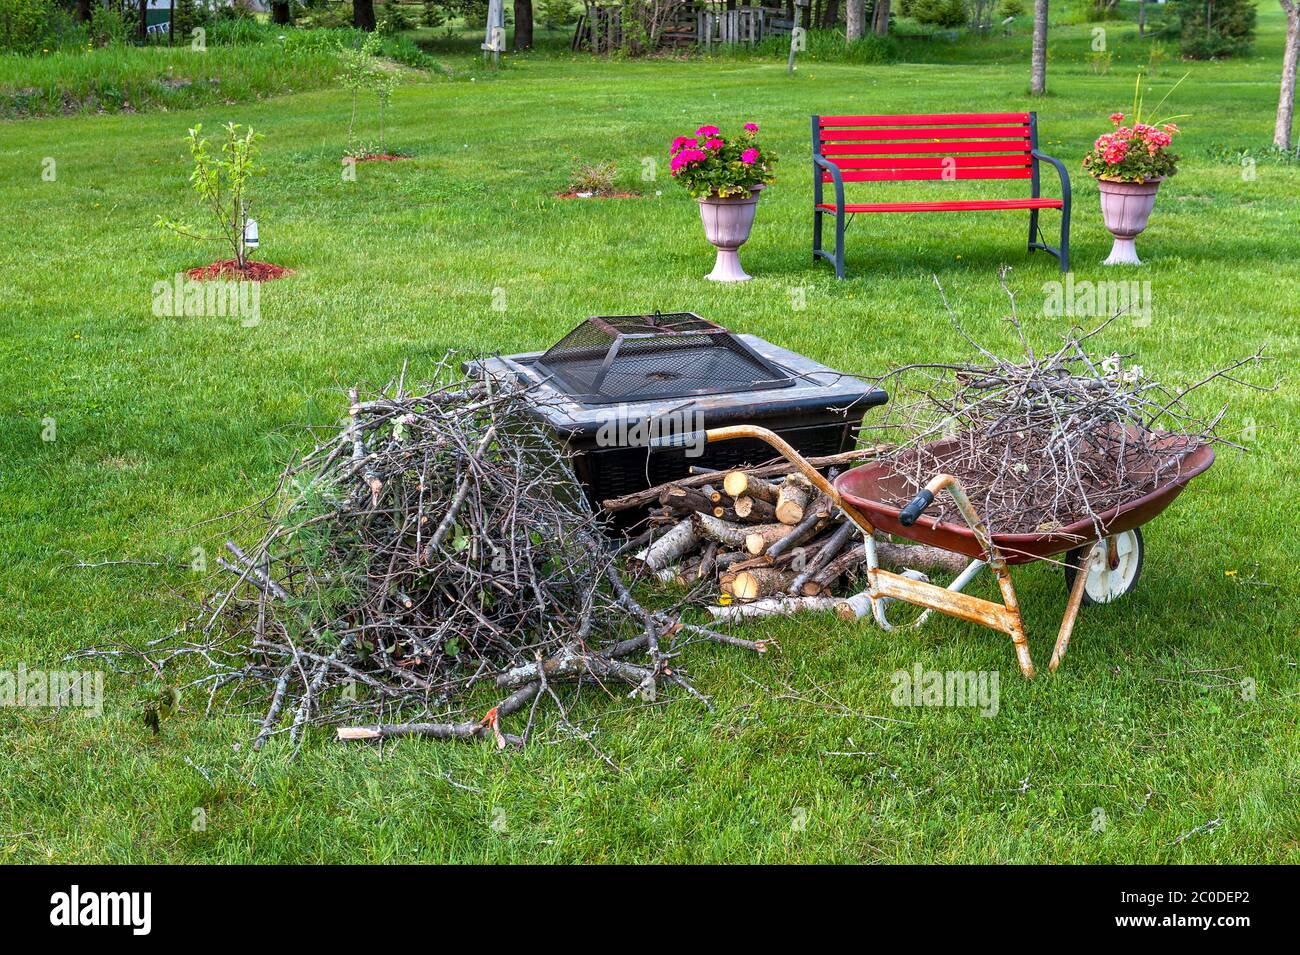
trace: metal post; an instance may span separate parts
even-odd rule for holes
[[[486,65],[490,54],[493,67],[499,67],[500,55],[504,49],[505,41],[505,26],[503,0],[489,0],[489,4],[484,43],[481,47]]]
[[[793,74],[795,67],[795,56],[797,47],[803,31],[800,25],[802,19],[800,11],[809,5],[810,0],[795,0],[795,7],[793,19],[791,26],[791,42],[788,59],[787,74]]]

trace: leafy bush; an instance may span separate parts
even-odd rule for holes
[[[1025,16],[1028,11],[1025,0],[1000,0],[997,9],[997,13],[1000,18]]]
[[[536,13],[542,23],[552,26],[559,26],[571,23],[576,19],[572,0],[536,0]]]
[[[413,29],[416,25],[400,4],[390,2],[384,5],[384,12],[380,15],[377,26],[378,31],[387,35],[393,35]]]
[[[911,0],[911,16],[921,23],[950,28],[964,25],[967,20],[967,12],[964,0]]]
[[[94,6],[90,23],[90,40],[97,46],[107,46],[124,43],[131,35],[131,28],[120,11],[111,7]]]
[[[33,53],[47,47],[55,29],[56,11],[52,0],[0,0],[0,51],[22,53]]]
[[[1254,0],[1215,0],[1211,3],[1206,0],[1178,0],[1178,10],[1181,16],[1181,30],[1180,43],[1182,56],[1193,59],[1206,59],[1248,55],[1253,45],[1256,25],[1256,6]]]

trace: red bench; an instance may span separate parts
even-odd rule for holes
[[[813,255],[833,262],[838,278],[844,278],[844,246],[845,216],[859,213],[1030,210],[1028,250],[1042,249],[1058,257],[1062,271],[1068,271],[1071,194],[1069,176],[1062,162],[1038,151],[1036,112],[1016,113],[847,116],[811,116],[814,171],[814,214]],[[1029,179],[1030,195],[1019,198],[940,201],[845,203],[845,182],[943,181],[976,179]],[[1037,220],[1041,209],[1061,209],[1060,246],[1055,248],[1043,241]],[[1061,199],[1040,196],[1039,162],[1051,163],[1060,175]],[[822,249],[822,217],[829,214],[835,217],[835,253]],[[834,204],[824,201],[823,186],[834,184]]]

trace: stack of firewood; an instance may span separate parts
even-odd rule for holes
[[[648,519],[641,532],[626,545],[633,571],[688,586],[717,585],[719,606],[708,608],[716,619],[734,619],[811,610],[833,610],[845,619],[866,615],[870,602],[858,591],[864,586],[866,553],[862,532],[794,466],[781,462],[757,468],[714,472],[695,467],[691,476],[625,497],[602,502],[607,512],[650,505]],[[966,562],[961,556],[931,547],[898,544],[877,539],[877,553],[882,565],[907,569],[914,578],[925,578],[918,568],[959,572]],[[815,467],[835,469],[854,460],[872,457],[876,448],[810,460]]]

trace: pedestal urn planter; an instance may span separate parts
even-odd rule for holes
[[[753,278],[742,269],[737,251],[749,238],[763,185],[757,185],[747,195],[728,197],[713,196],[697,199],[707,240],[718,249],[714,269],[706,278],[718,282],[734,282],[747,281]]]
[[[1143,182],[1123,182],[1098,179],[1101,207],[1106,228],[1111,232],[1115,239],[1110,255],[1103,261],[1104,265],[1138,265],[1142,264],[1136,253],[1135,238],[1146,229],[1161,179],[1154,179]]]

